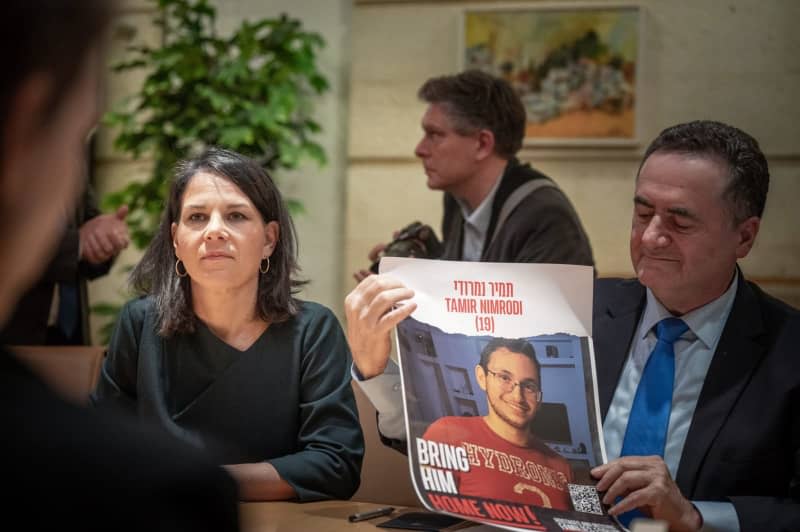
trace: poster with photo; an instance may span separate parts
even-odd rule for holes
[[[591,335],[593,271],[591,267],[537,264],[480,263],[385,257],[379,268],[414,290],[417,309],[397,326],[396,336],[406,417],[410,469],[417,496],[427,509],[512,530],[598,530],[604,532],[624,529],[611,517],[607,515],[588,470],[605,462]]]

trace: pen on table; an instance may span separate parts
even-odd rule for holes
[[[388,516],[394,511],[394,507],[382,507],[374,510],[352,514],[347,518],[351,522],[357,522],[383,516]]]

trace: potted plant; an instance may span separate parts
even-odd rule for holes
[[[308,157],[324,165],[326,158],[322,147],[312,139],[321,127],[312,117],[313,100],[328,89],[328,82],[318,69],[316,58],[324,43],[321,35],[303,30],[301,22],[284,15],[277,18],[243,22],[228,36],[219,36],[215,30],[216,12],[208,0],[154,0],[158,6],[154,23],[163,30],[162,46],[129,45],[126,58],[112,68],[117,72],[145,69],[147,74],[139,90],[106,115],[103,123],[117,128],[114,147],[137,158],[146,157],[153,161],[150,175],[106,196],[103,201],[108,209],[128,204],[130,210],[127,219],[133,245],[140,249],[147,246],[158,224],[176,161],[198,154],[208,146],[222,146],[250,156],[270,171],[295,168]],[[93,307],[93,313],[113,318],[100,332],[107,337],[120,306],[102,302]],[[295,213],[303,207],[299,201],[289,198],[289,206]]]

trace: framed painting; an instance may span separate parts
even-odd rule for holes
[[[527,114],[525,145],[637,145],[637,114],[641,20],[639,7],[630,5],[582,4],[545,4],[472,6],[464,11],[461,32],[460,60],[463,69],[476,68],[506,79],[519,93]]]

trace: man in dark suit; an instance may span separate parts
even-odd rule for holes
[[[604,433],[609,462],[592,470],[612,515],[638,508],[646,515],[669,522],[670,530],[698,530],[703,526],[715,530],[800,530],[800,376],[797,343],[800,313],[746,281],[736,261],[749,253],[759,229],[769,185],[768,165],[755,139],[738,129],[717,122],[703,121],[677,125],[663,131],[647,149],[636,180],[630,249],[637,280],[599,280],[596,286],[593,330]],[[664,318],[680,318],[686,329],[674,342],[674,378],[668,384],[671,393],[663,452],[644,457],[625,451],[630,440],[641,434],[648,422],[632,422],[651,359],[655,358],[656,326]]]
[[[0,344],[9,345],[91,345],[87,281],[96,279],[107,274],[119,253],[129,245],[129,237],[126,222],[127,206],[122,206],[114,214],[104,214],[99,210],[92,185],[88,182],[76,208],[72,214],[64,216],[64,229],[53,256],[39,281],[18,301],[14,313],[0,335]]]
[[[621,514],[637,508],[645,515],[668,522],[670,530],[800,530],[800,392],[797,339],[800,329],[800,312],[763,293],[757,286],[746,281],[736,262],[750,252],[759,229],[768,190],[768,164],[756,141],[744,132],[719,122],[704,121],[678,125],[664,130],[647,149],[636,180],[630,247],[637,280],[599,279],[595,285],[593,334],[604,435],[609,462],[592,470],[612,514]],[[399,391],[387,369],[391,328],[415,310],[415,304],[396,305],[412,297],[413,292],[388,276],[371,276],[349,295],[345,303],[348,335],[356,368],[374,384],[380,430],[396,444],[406,436],[384,421],[398,418],[394,405],[402,409]],[[660,447],[651,453],[634,452],[650,420],[639,417],[639,388],[645,397],[669,395],[658,411],[664,413]],[[661,342],[668,343],[672,362],[671,373],[646,371]],[[683,329],[668,341],[661,337],[659,324],[665,319],[682,323]]]

